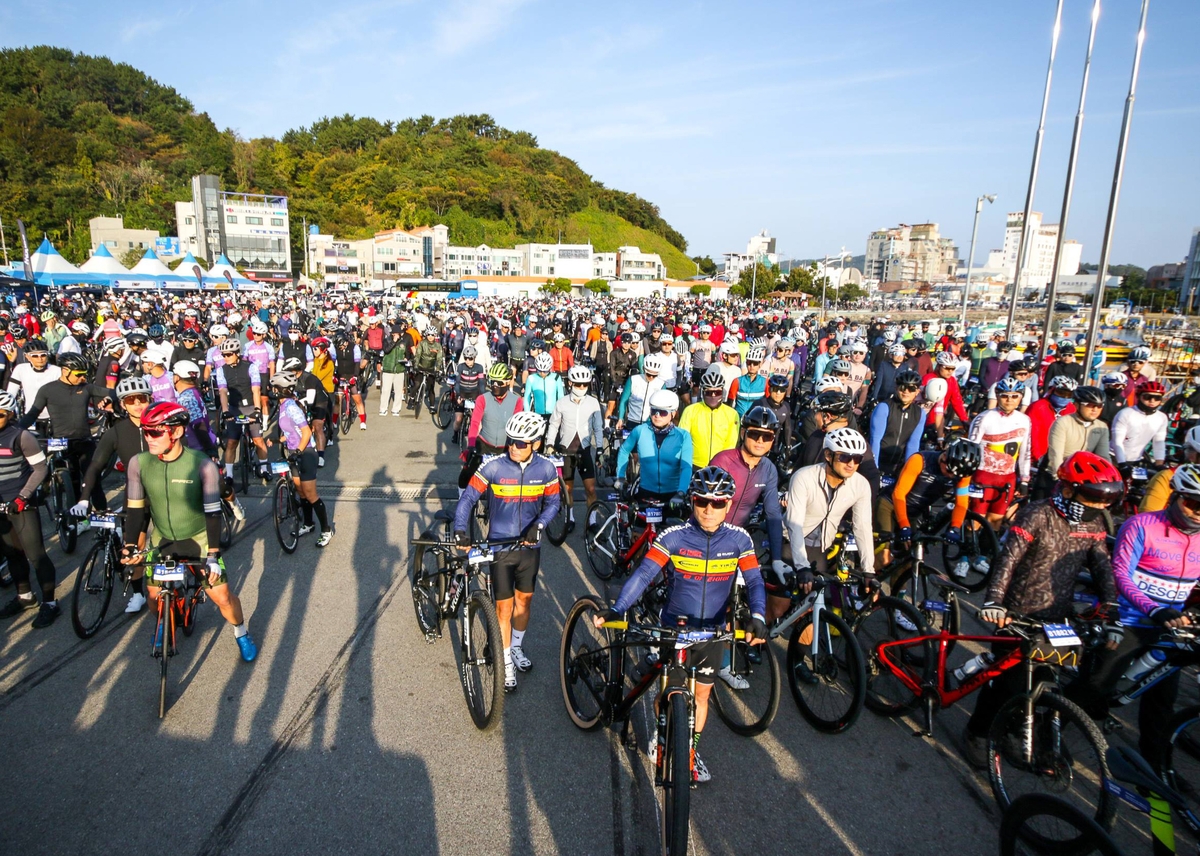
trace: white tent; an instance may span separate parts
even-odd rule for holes
[[[42,277],[62,277],[80,273],[80,269],[63,258],[49,241],[48,238],[44,238],[42,243],[30,259],[35,277],[40,281]]]
[[[207,286],[221,289],[228,288],[230,284],[239,289],[259,288],[258,284],[248,278],[243,274],[237,271],[224,254],[220,254],[212,268],[205,274],[204,279]]]
[[[129,272],[140,278],[151,278],[158,279],[164,277],[174,277],[173,272],[157,257],[152,248],[148,247],[144,256]]]
[[[105,245],[101,244],[91,258],[82,265],[80,269],[85,273],[107,275],[126,275],[130,272],[114,258]]]

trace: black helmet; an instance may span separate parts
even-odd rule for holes
[[[34,338],[29,340],[25,348],[26,355],[30,356],[39,354],[48,356],[49,350],[45,341],[40,338]]]
[[[14,321],[7,326],[7,332],[15,338],[27,338],[28,334],[26,329],[21,323]]]
[[[1024,357],[1022,364],[1024,369],[1032,373],[1036,373],[1039,367],[1039,362],[1036,356],[1031,354]]]
[[[777,431],[779,426],[779,419],[772,409],[759,405],[750,408],[742,418],[741,423],[742,429],[756,428],[773,431]]]
[[[144,347],[148,342],[148,337],[145,332],[135,331],[127,334],[126,339],[127,343],[132,347]]]
[[[961,438],[953,441],[948,445],[944,453],[944,462],[947,469],[954,475],[960,478],[965,478],[973,475],[978,469],[982,461],[982,447],[978,444]]]
[[[1080,386],[1074,392],[1074,399],[1077,404],[1082,404],[1103,405],[1105,402],[1105,396],[1100,388],[1093,386]]]
[[[69,353],[58,356],[58,365],[64,372],[73,371],[79,371],[86,372],[89,368],[87,360],[81,354],[75,353]]]
[[[698,496],[719,499],[732,499],[736,492],[736,485],[731,475],[721,467],[711,465],[700,469],[693,473],[688,492],[691,497]]]
[[[894,378],[894,382],[896,386],[905,385],[913,385],[920,386],[922,378],[920,374],[916,371],[911,369],[906,369],[897,373]]]
[[[790,381],[786,375],[778,374],[772,374],[768,380],[768,386],[772,389],[787,389]]]
[[[149,326],[148,333],[149,337],[156,339],[161,339],[165,337],[167,332],[165,326],[159,323]]]
[[[529,349],[535,349],[546,350],[546,344],[544,340],[540,338],[534,338],[529,344]]]
[[[814,401],[812,409],[816,412],[822,412],[837,415],[846,415],[852,410],[852,402],[849,394],[832,390],[828,390],[817,395]]]

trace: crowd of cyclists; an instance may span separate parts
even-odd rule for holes
[[[592,526],[601,478],[637,505],[661,504],[678,524],[662,530],[598,624],[625,613],[657,579],[669,583],[661,621],[703,629],[726,625],[733,587],[745,584],[750,611],[745,637],[760,645],[794,593],[830,572],[826,558],[839,538],[854,537],[867,592],[887,591],[886,571],[947,504],[953,509],[943,538],[958,544],[987,526],[1003,538],[997,557],[965,556],[945,569],[952,579],[988,575],[981,618],[1001,629],[1015,616],[1048,622],[1068,621],[1079,576],[1087,572],[1100,595],[1107,644],[1091,654],[1067,694],[1103,721],[1109,691],[1158,633],[1200,620],[1189,604],[1200,566],[1200,378],[1185,378],[1171,391],[1157,376],[1148,347],[1134,347],[1122,366],[1085,374],[1073,341],[1020,343],[947,325],[819,318],[767,304],[565,298],[387,303],[338,295],[109,297],[59,294],[1,312],[0,546],[16,596],[0,609],[0,620],[37,608],[33,628],[48,628],[58,615],[57,570],[45,550],[41,521],[51,444],[64,455],[74,490],[73,520],[108,507],[105,489],[124,488],[123,560],[137,569],[127,612],[157,600],[153,555],[186,556],[204,566],[203,585],[229,624],[245,661],[258,653],[236,595],[228,588],[219,534],[223,504],[244,518],[232,481],[242,448],[252,450],[257,475],[267,479],[272,454],[289,463],[309,532],[323,548],[335,532],[317,482],[340,415],[333,401],[339,389],[354,402],[360,432],[369,428],[364,396],[377,390],[379,418],[429,406],[443,389],[453,392],[452,438],[464,451],[452,532],[463,549],[470,548],[469,522],[479,503],[486,505],[489,539],[518,541],[493,562],[491,588],[504,642],[504,688],[512,692],[531,664],[525,645],[546,527],[565,503],[569,528],[575,528],[574,481],[583,482],[585,535]],[[997,679],[980,694],[963,741],[968,761],[983,766],[985,737],[998,707],[1025,688]],[[697,645],[689,653],[698,669],[696,745],[704,728],[708,694],[717,679],[737,689],[740,680],[718,650]],[[1139,716],[1144,755],[1173,710],[1179,675],[1143,695]],[[747,530],[752,515],[763,521],[764,562]],[[696,753],[696,781],[711,775]]]

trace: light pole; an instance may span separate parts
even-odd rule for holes
[[[826,288],[828,280],[828,255],[826,254],[824,258],[824,262],[822,268],[822,296],[821,319],[823,325],[826,319]]]
[[[979,218],[984,206],[984,202],[993,203],[997,197],[996,194],[986,194],[978,197],[977,202],[972,235],[970,245],[966,277],[964,288],[961,328],[965,335],[967,312],[973,260],[978,228]]]
[[[849,255],[844,246],[841,249],[839,254],[841,258],[839,277],[838,296],[840,299],[840,292],[844,285],[844,276],[845,260]]]

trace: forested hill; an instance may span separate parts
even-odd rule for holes
[[[221,131],[183,96],[130,66],[51,47],[0,50],[0,214],[7,227],[22,217],[34,242],[46,233],[72,262],[84,261],[89,247],[88,218],[122,213],[126,226],[175,233],[174,201],[190,199],[190,177],[198,172],[219,175],[228,190],[287,195],[290,201],[294,261],[302,259],[301,217],[338,237],[361,238],[383,229],[446,223],[454,244],[508,246],[524,241],[592,242],[598,251],[612,251],[625,243],[660,253],[673,277],[693,276],[696,267],[685,256],[686,240],[661,217],[656,206],[634,194],[606,188],[568,158],[539,146],[533,134],[502,129],[487,115],[408,119],[396,122],[346,116],[324,119],[273,138],[246,140],[230,130]]]

